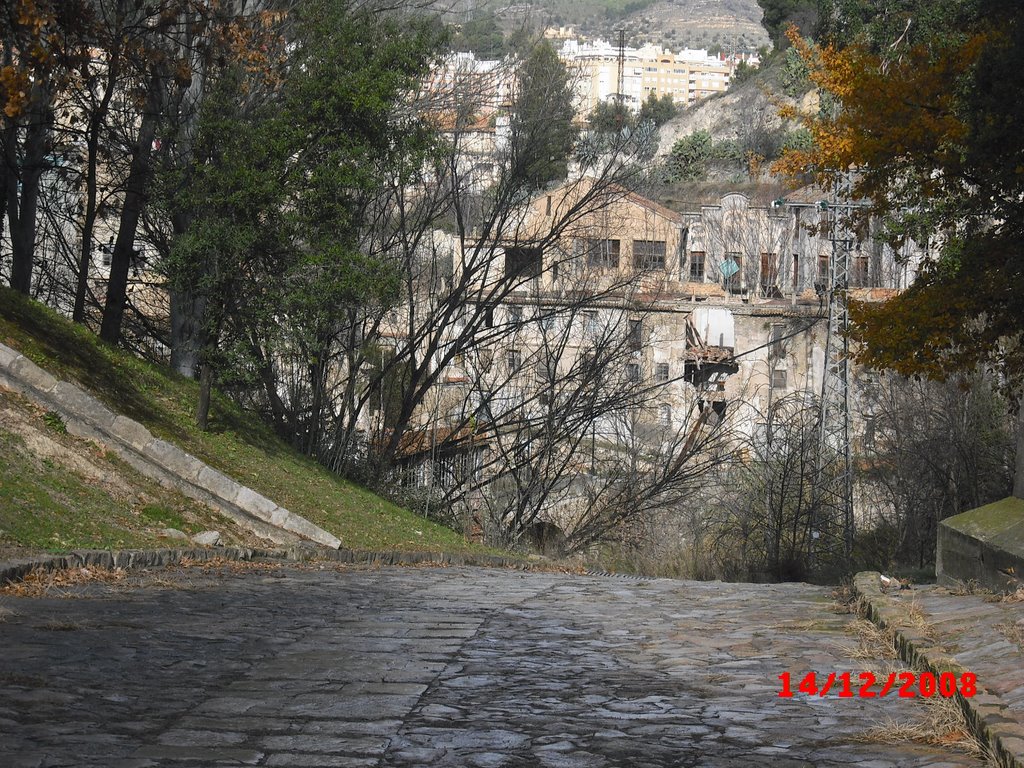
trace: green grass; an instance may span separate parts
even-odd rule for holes
[[[259,419],[244,413],[225,397],[215,394],[208,432],[195,427],[192,416],[198,392],[198,384],[99,341],[91,332],[8,289],[0,289],[0,342],[14,348],[58,378],[76,381],[113,409],[145,424],[155,435],[177,445],[212,466],[338,536],[346,547],[371,550],[486,551],[453,531],[399,507],[354,484],[345,481],[285,445]],[[72,500],[58,488],[58,478],[26,478],[21,482],[4,473],[0,504],[6,503],[8,494],[31,515],[58,515],[58,508],[65,508],[69,527],[76,531],[75,546],[84,546],[83,537],[103,547],[113,534],[103,526],[101,508],[84,493]],[[27,537],[15,523],[7,533],[27,545],[40,546],[38,536]],[[49,501],[30,489],[44,480],[54,488]],[[0,459],[17,453],[12,445],[0,444]],[[90,528],[81,518],[97,516]],[[160,513],[151,511],[148,520]]]
[[[160,538],[159,531],[170,526],[191,534],[210,527],[222,528],[229,537],[234,533],[233,527],[204,505],[161,487],[155,482],[143,477],[112,455],[103,453],[87,442],[64,435],[59,440],[66,454],[82,455],[116,482],[106,485],[79,473],[58,460],[37,456],[30,450],[21,436],[0,427],[0,544],[55,551],[85,548],[134,548],[167,546],[167,541]],[[9,412],[20,407],[30,414],[24,400],[11,395],[0,395],[0,405]],[[138,507],[141,498],[161,498],[161,503]],[[38,417],[39,426],[45,428],[44,417]]]

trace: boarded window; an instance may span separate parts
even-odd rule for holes
[[[778,256],[774,253],[760,253],[760,286],[762,296],[772,296],[778,280]]]
[[[786,326],[783,324],[772,324],[769,335],[769,354],[778,360],[786,355]]]
[[[633,249],[634,267],[641,270],[664,269],[666,262],[666,242],[650,240],[633,240]]]

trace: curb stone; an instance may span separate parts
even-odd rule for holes
[[[338,549],[302,545],[287,549],[257,549],[237,547],[198,548],[143,550],[83,550],[39,558],[31,558],[10,562],[0,562],[0,586],[21,581],[32,571],[41,570],[48,572],[85,567],[131,569],[170,566],[186,560],[205,562],[217,559],[236,561],[268,560],[300,563],[317,561],[390,566],[436,564],[448,566],[488,567],[522,570],[539,570],[538,566],[523,560],[503,556],[429,552],[425,551],[374,551]]]
[[[879,627],[893,631],[900,656],[908,665],[934,673],[951,672],[958,676],[969,671],[947,655],[943,649],[934,647],[924,632],[910,625],[904,618],[904,611],[880,589],[880,573],[873,571],[859,572],[854,579],[854,591],[862,600],[862,613]],[[1008,705],[998,696],[990,693],[981,684],[975,697],[965,697],[958,692],[955,697],[973,733],[989,750],[1000,768],[1024,768],[1024,727],[1008,715]]]

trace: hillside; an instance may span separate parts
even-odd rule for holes
[[[347,548],[463,551],[478,549],[453,531],[430,522],[332,474],[279,441],[270,430],[219,395],[215,399],[209,432],[197,430],[191,416],[197,393],[197,384],[100,342],[92,333],[8,289],[0,289],[0,342],[15,349],[58,378],[75,381],[113,409],[144,424],[156,436],[177,445],[209,465],[338,536]],[[0,548],[20,547],[57,551],[79,548],[170,546],[160,531],[173,527],[190,534],[205,529],[219,530],[226,542],[253,545],[261,543],[213,510],[151,482],[93,443],[67,435],[58,414],[45,412],[21,396],[0,388]]]
[[[752,51],[771,43],[761,23],[762,11],[755,0],[545,0],[541,2],[507,4],[486,0],[482,3],[465,1],[454,5],[449,17],[454,24],[462,25],[474,21],[491,29],[497,24],[507,35],[523,28],[537,32],[548,27],[572,29],[575,34],[589,38],[615,39],[619,30],[625,30],[627,45],[634,46],[646,43],[659,44],[674,50],[682,48],[719,48],[727,52]]]
[[[743,192],[759,203],[765,203],[780,196],[793,183],[771,176],[769,170],[771,163],[800,132],[800,126],[795,120],[784,120],[780,115],[781,106],[797,107],[802,112],[815,110],[817,97],[806,82],[798,79],[787,80],[787,55],[778,55],[770,58],[746,80],[725,92],[705,99],[683,110],[659,128],[659,144],[655,154],[656,160],[665,162],[678,141],[698,132],[706,132],[716,144],[731,145],[732,151],[710,161],[702,178],[663,185],[652,194],[672,208],[679,202],[714,202],[727,192]],[[750,151],[759,156],[761,160],[754,172],[745,160]]]

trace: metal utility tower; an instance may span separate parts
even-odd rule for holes
[[[852,553],[854,529],[850,421],[849,321],[848,298],[851,256],[855,241],[850,222],[854,206],[851,200],[851,175],[845,172],[835,184],[832,196],[826,207],[831,245],[827,284],[827,325],[819,420],[819,443],[815,468],[812,533],[812,543],[815,566],[823,560],[836,561],[840,559],[848,561]]]
[[[625,102],[625,31],[620,29],[619,34],[617,60],[617,85],[616,100],[620,110],[623,106]]]

